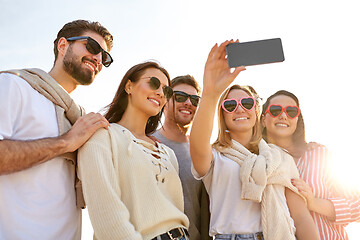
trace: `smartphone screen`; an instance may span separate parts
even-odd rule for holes
[[[285,60],[282,45],[281,38],[275,38],[273,39],[269,39],[256,41],[237,43],[232,43],[227,45],[226,48],[228,64],[230,68],[241,66],[247,66],[263,64],[281,62]]]

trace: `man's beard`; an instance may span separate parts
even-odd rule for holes
[[[84,69],[82,66],[82,62],[83,61],[79,62],[76,60],[76,56],[72,53],[71,48],[70,48],[68,52],[65,55],[63,60],[64,70],[72,77],[81,85],[89,85],[94,81],[95,75],[96,74],[93,75],[92,71],[88,69]]]
[[[174,109],[173,113],[173,117],[176,124],[181,127],[185,128],[189,126],[192,122],[194,117],[193,115],[192,118],[190,120],[186,120],[180,119],[182,118],[178,116],[177,112],[175,114],[175,110],[176,111],[178,111]]]

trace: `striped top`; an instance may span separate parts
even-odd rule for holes
[[[360,219],[360,194],[358,191],[354,190],[345,189],[345,186],[339,186],[331,175],[330,163],[328,157],[328,150],[322,146],[315,149],[306,151],[299,160],[297,164],[300,176],[311,187],[316,198],[329,199],[334,204],[336,215],[336,221],[334,222],[329,220],[324,216],[314,212],[310,212],[319,231],[321,240],[345,240],[349,239],[345,230],[345,226],[352,222],[359,221]]]

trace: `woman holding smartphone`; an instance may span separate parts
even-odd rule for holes
[[[178,173],[178,164],[174,152],[163,144],[154,141],[148,136],[156,130],[161,117],[164,105],[172,95],[169,73],[155,62],[146,62],[134,66],[126,73],[122,80],[114,98],[104,117],[111,123],[108,130],[102,129],[96,132],[92,138],[79,150],[79,171],[83,186],[84,197],[87,205],[90,218],[94,231],[94,237],[98,239],[168,239],[171,235],[171,239],[188,240],[187,228],[189,224],[188,218],[183,212],[184,205],[181,182]]]
[[[307,200],[307,206],[316,224],[322,240],[341,239],[348,239],[345,229],[346,224],[360,220],[360,193],[354,189],[348,189],[344,186],[339,185],[331,174],[329,164],[328,151],[326,147],[319,145],[316,147],[309,147],[305,139],[305,135],[304,120],[301,112],[298,98],[293,94],[285,90],[281,90],[271,95],[263,106],[262,116],[263,132],[263,137],[268,143],[272,143],[285,149],[292,155],[300,174],[300,179],[293,179],[293,185],[297,187],[299,191]]]
[[[278,239],[285,240],[296,239],[318,239],[316,228],[306,207],[305,201],[298,195],[295,187],[291,185],[291,178],[298,176],[297,169],[290,156],[276,146],[270,146],[261,140],[260,107],[257,94],[251,87],[243,87],[236,85],[229,88],[221,95],[221,94],[245,67],[236,67],[232,73],[227,63],[225,47],[234,41],[226,41],[219,46],[215,45],[210,52],[205,66],[202,97],[193,124],[190,136],[190,148],[193,165],[193,174],[198,179],[202,179],[209,194],[211,215],[210,224],[210,235],[218,239],[260,239],[271,240]],[[215,111],[218,100],[219,135],[216,141],[212,146],[210,142]]]

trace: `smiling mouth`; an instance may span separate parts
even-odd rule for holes
[[[249,119],[246,117],[237,117],[239,118],[235,118],[234,121],[238,121],[247,120]]]
[[[278,123],[276,124],[275,125],[275,126],[282,127],[289,127],[289,125],[282,123]]]
[[[191,115],[191,112],[188,110],[181,110],[178,112],[183,113],[189,115]]]
[[[88,62],[84,62],[85,65],[89,68],[90,68],[93,73],[96,73],[97,70],[95,66],[92,64]]]
[[[158,106],[160,106],[160,102],[154,99],[150,98],[147,99],[152,102]]]

